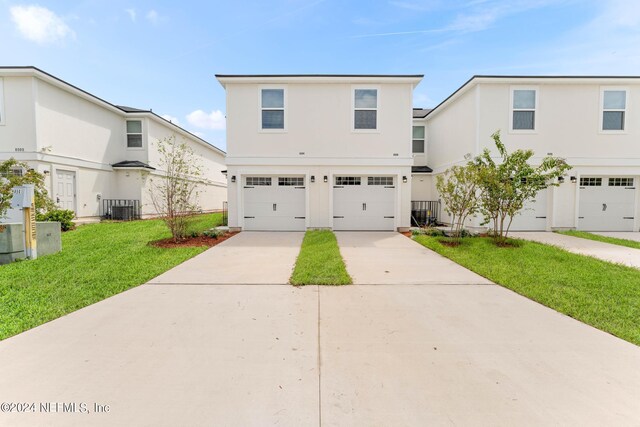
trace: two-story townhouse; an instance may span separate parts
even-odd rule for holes
[[[462,164],[486,148],[496,152],[490,135],[500,129],[503,142],[509,150],[532,149],[535,153],[534,162],[540,162],[545,155],[564,157],[573,168],[568,175],[559,180],[559,185],[542,192],[514,221],[512,230],[529,230],[576,229],[598,231],[638,231],[640,227],[640,123],[640,77],[577,77],[475,76],[435,108],[414,121],[414,125],[425,126],[428,165],[433,169],[433,177],[425,179],[431,182],[421,187],[414,185],[414,199],[437,199],[434,177],[453,165]],[[468,225],[480,226],[480,218],[471,218]]]
[[[34,67],[0,67],[0,161],[11,157],[27,162],[29,166],[45,174],[50,195],[61,208],[74,210],[79,220],[89,220],[107,215],[118,216],[111,206],[118,204],[135,208],[134,215],[148,216],[157,214],[149,198],[150,178],[162,175],[156,143],[159,139],[175,136],[178,141],[185,141],[197,156],[203,167],[203,176],[198,181],[201,208],[206,211],[220,210],[226,197],[226,181],[223,172],[225,152],[150,111],[114,105]],[[119,209],[129,215],[133,212]]]
[[[249,230],[304,230],[308,228],[328,228],[336,230],[406,230],[410,225],[412,149],[412,96],[414,88],[422,79],[422,75],[216,75],[217,79],[226,91],[229,224],[231,228]]]

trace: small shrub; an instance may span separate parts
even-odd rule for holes
[[[440,229],[432,227],[424,227],[426,228],[413,229],[412,231],[412,235],[416,236],[423,235],[434,237],[442,236],[446,235],[444,231]]]
[[[192,238],[195,238],[200,237],[203,233],[202,234],[199,232],[194,230],[189,232],[189,236]]]
[[[213,228],[208,230],[207,230],[202,233],[204,236],[216,239],[223,236],[225,233],[224,231]]]
[[[54,209],[42,214],[37,214],[36,219],[38,221],[57,222],[61,222],[61,231],[67,231],[75,228],[75,224],[73,220],[76,214],[71,210]]]

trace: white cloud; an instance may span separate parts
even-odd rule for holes
[[[136,22],[137,14],[135,9],[131,8],[132,9],[125,9],[125,10],[129,16],[132,22]]]
[[[179,119],[173,116],[166,114],[162,115],[161,116],[161,117],[168,121],[169,121],[176,125],[180,126],[180,122]]]
[[[159,23],[160,19],[160,16],[157,11],[152,9],[146,14],[146,19],[155,25]]]
[[[188,122],[192,125],[198,128],[206,129],[219,130],[224,130],[226,126],[226,122],[224,114],[221,110],[215,110],[210,112],[212,113],[207,113],[201,110],[196,110],[186,116]]]
[[[75,32],[57,15],[49,9],[39,6],[13,6],[10,9],[12,19],[20,33],[27,39],[40,44],[54,43],[63,40],[68,37],[75,38]]]

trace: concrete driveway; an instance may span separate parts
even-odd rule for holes
[[[606,261],[626,265],[631,267],[640,268],[640,250],[618,245],[612,244],[551,232],[511,232],[510,237],[534,241],[559,247],[573,253],[594,257]]]
[[[230,284],[231,272],[223,283],[194,282],[194,274],[173,275],[176,284],[145,284],[0,343],[0,392],[2,402],[59,402],[58,413],[43,413],[38,405],[34,413],[0,412],[0,425],[138,425],[161,426],[188,425],[277,425],[284,426],[347,425],[640,425],[640,348],[567,317],[498,286],[488,283],[460,285],[427,283],[359,285],[339,287],[294,287],[268,284]],[[444,268],[439,257],[418,257],[420,247],[408,246],[416,250],[411,255],[429,273]],[[62,413],[63,403],[87,404],[91,413]],[[255,233],[262,243],[279,241],[275,233]],[[378,246],[389,252],[389,236],[382,232]],[[109,412],[94,413],[94,404],[109,405]],[[446,266],[450,274],[470,277],[453,266]],[[291,244],[287,236],[274,250]],[[238,266],[247,261],[229,259]],[[192,268],[208,268],[205,262]],[[249,267],[260,271],[259,263]],[[251,247],[249,239],[241,246]]]
[[[640,232],[593,232],[593,234],[596,234],[608,237],[611,237],[621,239],[631,240],[635,241],[640,242]]]

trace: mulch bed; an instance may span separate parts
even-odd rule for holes
[[[188,247],[200,247],[204,246],[208,247],[212,247],[238,234],[238,232],[229,232],[218,238],[207,237],[207,236],[190,237],[178,242],[176,242],[171,238],[150,242],[149,245],[156,247],[165,248]]]
[[[401,232],[399,233],[407,237],[411,238],[412,237],[412,233],[411,231],[407,231],[405,232]]]

